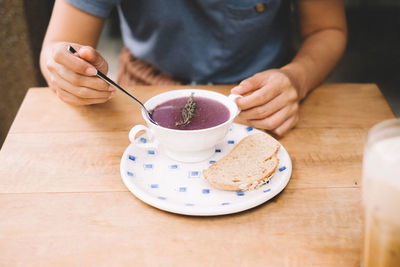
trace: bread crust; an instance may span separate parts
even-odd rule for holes
[[[257,133],[244,138],[225,156],[203,171],[203,176],[205,180],[215,187],[222,190],[235,191],[252,190],[257,188],[264,184],[271,179],[276,170],[279,163],[279,160],[276,155],[280,148],[280,143],[266,133]],[[247,153],[245,152],[254,153],[247,157],[239,152]],[[231,167],[235,166],[239,165],[239,169]],[[236,171],[232,172],[233,168]]]

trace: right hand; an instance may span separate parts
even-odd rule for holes
[[[64,42],[58,42],[51,45],[49,43],[45,67],[48,74],[46,78],[49,86],[57,95],[60,99],[67,103],[74,105],[88,105],[92,104],[103,103],[112,98],[115,93],[115,89],[101,79],[96,76],[96,69],[100,70],[102,73],[106,74],[108,70],[108,64],[100,54],[93,48],[89,46],[84,46],[72,43],[71,45],[78,53],[74,55],[67,50],[69,44]]]

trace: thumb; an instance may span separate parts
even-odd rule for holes
[[[90,63],[97,69],[101,71],[102,73],[107,74],[108,70],[108,65],[107,63],[101,55],[93,48],[89,46],[82,46],[78,51],[79,57],[85,60]]]
[[[263,81],[264,83],[265,79],[261,73],[258,73],[242,81],[235,87],[231,89],[231,93],[233,94],[237,94],[242,95],[249,93],[258,89],[263,86]]]

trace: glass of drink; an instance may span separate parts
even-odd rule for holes
[[[368,134],[367,142],[365,146],[363,162],[363,178],[362,191],[365,216],[363,262],[364,267],[400,267],[400,119],[392,119],[380,123],[371,128]]]

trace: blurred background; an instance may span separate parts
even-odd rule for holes
[[[345,55],[333,73],[328,77],[327,82],[334,83],[376,83],[384,94],[396,116],[400,117],[400,0],[346,0],[346,10],[348,23],[349,37],[348,45]],[[29,87],[47,86],[39,70],[39,55],[42,42],[51,13],[54,0],[0,0],[0,94],[0,146],[1,146]],[[117,13],[115,9],[108,18],[101,37],[98,49],[109,63],[110,67],[109,75],[115,79],[118,66],[118,57],[122,44]]]

